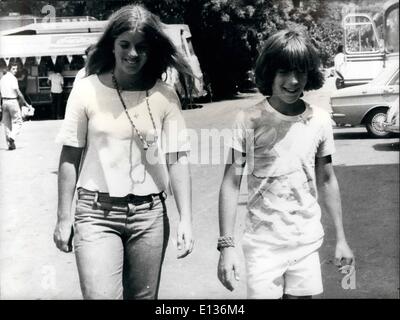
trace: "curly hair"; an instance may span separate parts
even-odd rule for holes
[[[272,86],[278,69],[289,70],[293,70],[306,71],[308,75],[304,91],[313,90],[321,88],[324,82],[324,77],[320,67],[320,59],[317,51],[311,42],[309,38],[302,33],[298,31],[290,29],[286,29],[278,32],[268,38],[262,51],[256,62],[255,72],[256,84],[259,90],[263,95],[272,96]]]

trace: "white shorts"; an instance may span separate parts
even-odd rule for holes
[[[284,248],[274,247],[245,234],[242,243],[245,259],[247,278],[247,299],[280,299],[285,294],[296,296],[305,296],[316,295],[322,293],[323,289],[320,264],[318,249],[322,243],[322,239],[313,244],[294,247]]]

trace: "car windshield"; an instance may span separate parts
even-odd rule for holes
[[[392,78],[395,73],[398,72],[399,68],[398,64],[397,66],[396,66],[385,68],[384,68],[381,73],[378,74],[369,84],[373,86],[386,85]]]

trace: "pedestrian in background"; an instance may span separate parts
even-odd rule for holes
[[[67,103],[66,114],[58,139],[63,145],[60,160],[58,179],[59,200],[58,205],[58,218],[54,233],[54,241],[60,250],[68,252],[72,221],[74,218],[74,247],[82,292],[85,299],[156,299],[158,295],[161,269],[169,237],[169,222],[166,210],[166,192],[171,185],[180,216],[177,232],[178,258],[185,257],[193,250],[191,207],[191,181],[187,155],[190,148],[178,97],[173,88],[161,81],[161,75],[171,66],[191,78],[190,69],[162,29],[160,19],[139,5],[129,5],[118,10],[111,16],[103,34],[92,50],[87,62],[87,77],[76,83],[71,92]],[[74,193],[77,188],[77,197],[75,217],[70,214]]]
[[[9,150],[13,150],[16,149],[15,139],[20,132],[23,123],[19,101],[20,100],[25,106],[30,107],[21,91],[19,90],[18,81],[16,77],[18,70],[18,66],[16,63],[10,62],[9,67],[9,71],[5,72],[0,80],[1,107],[2,111],[2,122],[4,126],[7,145]]]
[[[52,87],[50,88],[52,99],[52,103],[53,119],[63,119],[64,115],[63,100],[63,90],[64,80],[57,66],[54,70],[49,70],[48,79],[48,84]]]
[[[234,232],[238,196],[245,163],[247,167],[248,199],[247,206],[246,227],[242,241],[246,267],[248,298],[263,299],[310,297],[323,292],[318,250],[322,244],[324,232],[321,222],[321,207],[333,217],[336,233],[335,259],[337,264],[354,265],[354,257],[345,237],[342,221],[342,213],[339,189],[332,164],[334,149],[332,126],[329,114],[316,106],[310,105],[301,99],[303,91],[317,89],[323,86],[323,75],[321,71],[317,51],[306,36],[294,30],[283,30],[269,37],[257,62],[255,71],[257,88],[267,97],[252,107],[240,111],[236,118],[231,149],[233,160],[231,164],[227,164],[220,192],[220,237],[217,244],[220,254],[218,276],[223,285],[230,290],[234,289],[235,282],[239,277],[239,261],[235,251]]]
[[[343,52],[343,45],[341,44],[339,45],[338,45],[336,54],[334,58],[334,68],[336,76],[336,79],[335,84],[337,89],[343,88],[344,85],[343,68],[346,62],[346,58],[344,53]]]

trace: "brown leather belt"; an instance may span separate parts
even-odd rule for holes
[[[130,203],[136,206],[147,203],[151,202],[158,198],[162,201],[166,199],[166,195],[164,191],[160,193],[156,194],[152,194],[141,196],[139,195],[129,194],[123,197],[112,197],[107,193],[98,192],[87,190],[88,189],[78,188],[78,199],[83,200],[88,200],[93,201],[96,203],[115,203],[126,204]]]
[[[2,97],[1,99],[4,100],[14,100],[19,99],[17,97],[13,98]]]

